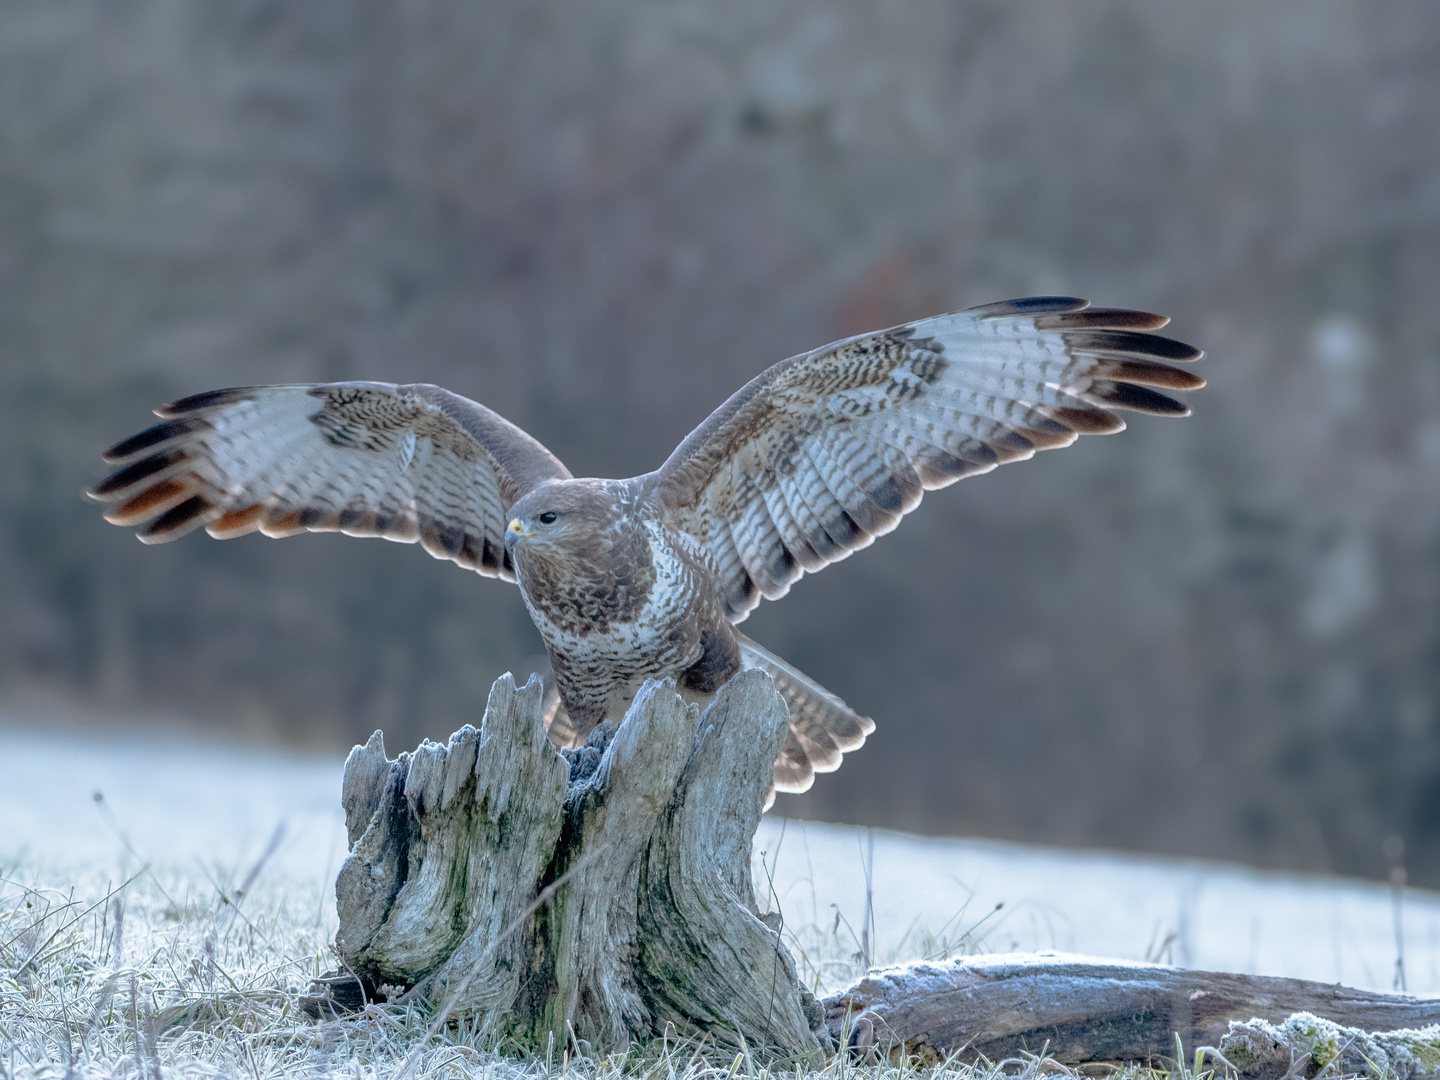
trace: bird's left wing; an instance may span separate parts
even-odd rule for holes
[[[1204,379],[1162,361],[1196,361],[1202,354],[1191,346],[1151,333],[1169,321],[1163,316],[1116,309],[1093,309],[1075,298],[1043,297],[992,304],[849,339],[779,363],[752,380],[687,437],[659,470],[647,478],[665,518],[703,544],[719,570],[721,594],[731,621],[740,622],[762,599],[782,597],[797,578],[847,556],[891,530],[920,502],[923,493],[1042,450],[1067,445],[1080,434],[1117,432],[1125,427],[1112,407],[1168,415],[1188,415],[1189,408],[1152,388],[1188,390],[1204,386]]]
[[[201,526],[220,539],[258,530],[273,538],[308,531],[334,531],[421,544],[431,554],[485,574],[514,580],[503,542],[509,506],[537,483],[570,475],[562,463],[534,438],[484,406],[435,386],[350,382],[334,384],[248,387],[201,393],[156,410],[164,421],[114,446],[104,457],[120,467],[88,493],[108,505],[107,520],[120,525],[148,524],[137,535],[148,544],[169,541]]]

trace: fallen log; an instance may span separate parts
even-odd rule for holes
[[[451,1019],[473,1018],[536,1050],[580,1040],[607,1049],[670,1031],[794,1060],[822,1060],[830,1046],[822,1008],[802,986],[777,930],[756,908],[750,868],[751,850],[775,760],[788,734],[788,710],[765,673],[746,670],[730,681],[704,712],[680,699],[671,680],[645,683],[622,723],[601,725],[584,748],[556,752],[545,736],[539,678],[518,689],[509,674],[495,682],[480,729],[465,726],[444,745],[426,741],[414,752],[387,759],[380,731],[349,755],[342,791],[351,848],[336,882],[340,971],[317,981],[301,1004],[313,1017],[330,1017],[375,1001],[419,1000]]]
[[[939,964],[916,964],[875,971],[824,1002],[831,1036],[858,1056],[882,1060],[936,1062],[950,1056],[997,1061],[1039,1051],[1064,1064],[1147,1062],[1175,1056],[1177,1034],[1189,1052],[1208,1046],[1241,1059],[1232,1063],[1257,1074],[1304,1045],[1305,1031],[1319,1030],[1333,1042],[1335,1024],[1352,1030],[1350,1065],[1362,1060],[1360,1033],[1393,1033],[1374,1037],[1376,1046],[1410,1046],[1418,1063],[1408,1076],[1440,1073],[1440,1027],[1440,999],[1371,992],[1295,979],[1188,970],[1154,965],[1045,953],[969,957]],[[1297,1014],[1332,1022],[1329,1028],[1292,1022],[1289,1043],[1274,1033]],[[1328,1062],[1311,1062],[1311,1076]]]

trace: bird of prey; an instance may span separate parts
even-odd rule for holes
[[[163,422],[119,443],[104,455],[119,468],[88,493],[109,505],[107,521],[140,529],[144,543],[168,542],[202,525],[216,538],[329,531],[418,543],[432,555],[517,584],[551,658],[559,701],[549,728],[557,742],[582,739],[606,717],[617,719],[644,679],[670,676],[696,696],[713,693],[741,668],[765,668],[789,706],[791,731],[772,775],[775,790],[802,791],[873,732],[873,722],[735,629],[763,599],[780,599],[800,576],[847,557],[896,527],[928,491],[1074,441],[1078,434],[1117,432],[1125,425],[1110,409],[1187,416],[1189,408],[1155,389],[1193,390],[1204,380],[1167,362],[1196,361],[1199,350],[1154,333],[1168,318],[1131,310],[1091,308],[1079,298],[1041,297],[996,303],[843,340],[778,363],[755,377],[691,432],[656,471],[624,480],[577,478],[537,440],[486,407],[435,386],[362,382],[234,388],[197,394],[156,410]]]

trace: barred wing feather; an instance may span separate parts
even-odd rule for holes
[[[541,480],[569,477],[567,469],[536,440],[485,407],[435,386],[353,382],[318,385],[266,386],[213,391],[187,398],[157,410],[164,421],[116,445],[104,456],[119,468],[88,494],[111,505],[105,517],[119,525],[145,525],[137,535],[148,544],[169,541],[202,526],[214,537],[228,538],[258,531],[275,538],[307,531],[331,531],[419,543],[431,554],[487,575],[514,580],[503,542],[509,505]]]
[[[1074,441],[1079,434],[1119,432],[1125,426],[1112,409],[1187,416],[1189,408],[1158,390],[1197,390],[1205,380],[1171,364],[1201,357],[1193,347],[1150,332],[1168,323],[1166,317],[1119,309],[1090,309],[1086,301],[1065,297],[1041,297],[993,304],[852,338],[779,363],[751,381],[695,430],[649,480],[667,519],[705,546],[719,572],[721,592],[731,621],[742,621],[761,599],[781,598],[799,577],[852,554],[894,528],[928,491]]]

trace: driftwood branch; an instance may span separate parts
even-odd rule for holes
[[[1300,1013],[1331,1022],[1326,1039],[1336,1023],[1362,1033],[1424,1028],[1440,1023],[1440,999],[1377,993],[1294,979],[1209,972],[1051,954],[1009,954],[895,968],[875,972],[825,1002],[827,1023],[835,1040],[860,1055],[883,1059],[937,1061],[956,1053],[965,1060],[998,1060],[1041,1051],[1065,1064],[1139,1062],[1175,1057],[1177,1035],[1191,1052],[1200,1047],[1231,1048],[1237,1064],[1257,1073],[1284,1057],[1287,1068],[1297,1044],[1279,1042],[1273,1032]],[[1412,1046],[1419,1066],[1408,1075],[1430,1075],[1440,1070],[1440,1028],[1389,1042]],[[1316,1027],[1301,1020],[1291,1033]],[[1312,1076],[1325,1062],[1310,1061]]]
[[[537,1048],[574,1038],[609,1047],[671,1031],[799,1059],[820,1059],[829,1045],[820,1004],[799,985],[793,960],[755,906],[749,860],[773,765],[788,732],[787,708],[763,672],[741,672],[704,712],[680,699],[671,681],[646,683],[622,723],[598,728],[586,748],[557,754],[543,732],[539,680],[518,689],[508,674],[494,685],[480,730],[467,726],[449,739],[388,760],[379,731],[347,760],[343,793],[351,850],[335,885],[340,924],[335,943],[345,970],[318,982],[303,1004],[314,1015],[333,1015],[372,999],[419,998],[456,1017],[479,1016],[520,1042]]]

